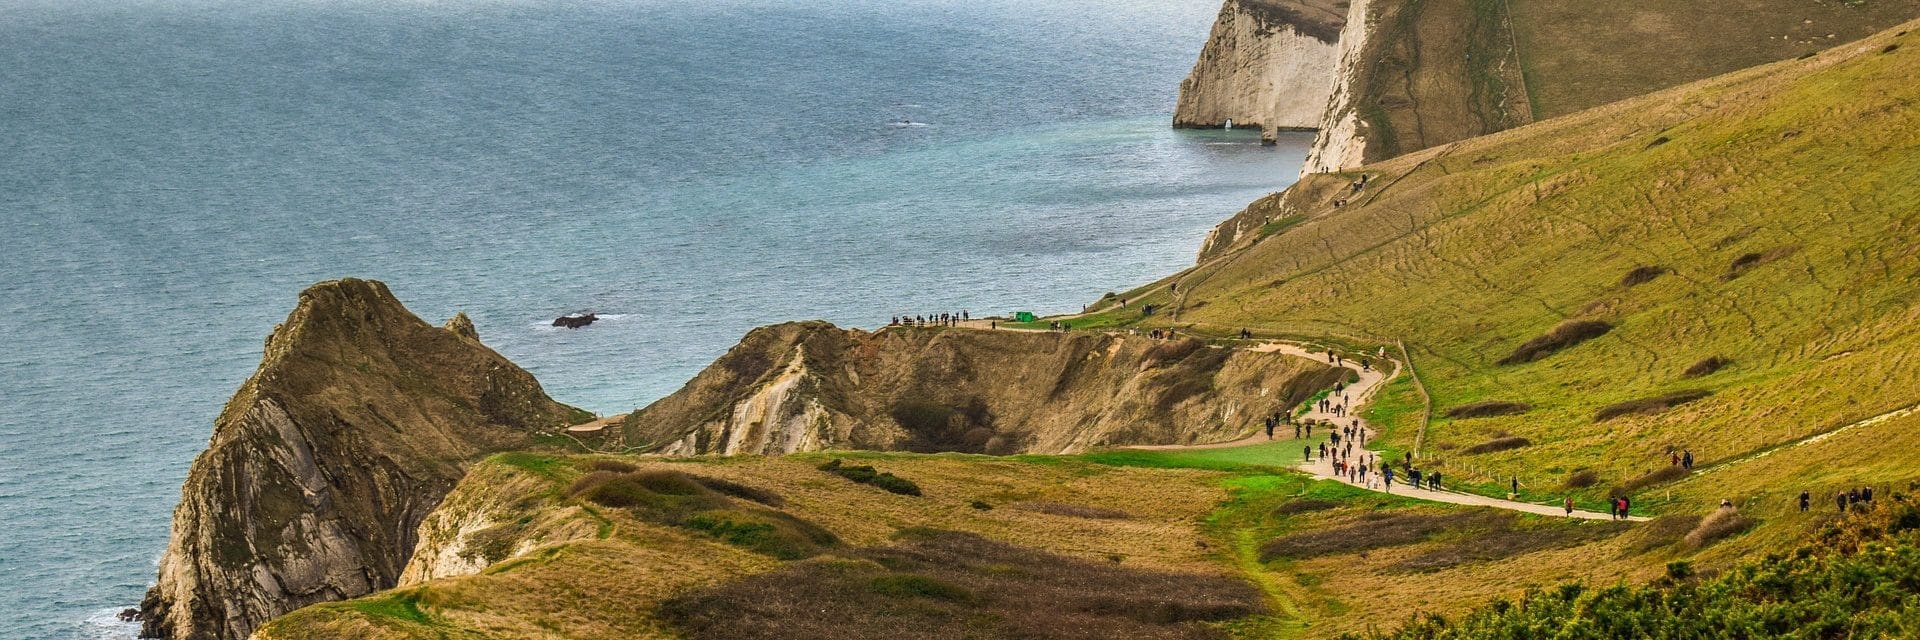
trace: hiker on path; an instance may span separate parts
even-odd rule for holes
[[[1843,491],[1836,494],[1836,501],[1838,509],[1841,513],[1845,513],[1848,505],[1848,495]]]
[[[1298,423],[1294,424],[1295,435],[1295,439],[1300,439],[1302,436],[1302,425]]]
[[[1384,488],[1386,493],[1391,493],[1391,487],[1394,476],[1393,468],[1389,467],[1383,470],[1384,476]]]
[[[1276,422],[1270,415],[1266,420],[1265,424],[1266,435],[1269,441],[1273,440]]]
[[[1309,446],[1303,446],[1303,459],[1308,462],[1312,462],[1312,448],[1309,444]]]
[[[1682,467],[1686,470],[1690,472],[1694,466],[1694,457],[1690,450],[1685,450],[1682,455]]]
[[[1862,502],[1871,503],[1873,499],[1873,490],[1870,486],[1862,488]]]
[[[1804,489],[1799,495],[1798,498],[1799,511],[1803,513],[1807,512],[1810,507],[1810,493]]]
[[[1574,511],[1574,499],[1570,496],[1568,496],[1563,499],[1563,505],[1566,515],[1570,517]]]
[[[1430,489],[1436,491],[1441,491],[1441,472],[1435,471],[1430,476]]]

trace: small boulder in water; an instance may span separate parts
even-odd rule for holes
[[[137,608],[127,608],[117,614],[117,618],[122,622],[132,622],[141,619],[141,611]]]
[[[596,314],[592,313],[586,313],[584,314],[571,314],[557,318],[553,321],[552,326],[573,329],[584,327],[590,325],[598,319]]]

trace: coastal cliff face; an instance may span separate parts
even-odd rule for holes
[[[1332,95],[1318,125],[1319,132],[1302,171],[1303,175],[1340,171],[1403,154],[1523,125],[1533,120],[1507,4],[1473,0],[1354,0],[1346,30],[1342,32]]]
[[[776,454],[827,449],[988,452],[1073,453],[1101,446],[1218,441],[1243,435],[1266,415],[1295,406],[1315,390],[1331,385],[1341,371],[1295,358],[1210,347],[1196,340],[1168,341],[1112,334],[922,329],[890,329],[871,334],[811,321],[760,328],[677,392],[631,415],[625,423],[627,441],[667,454]]]
[[[1334,83],[1339,37],[1346,22],[1347,2],[1343,0],[1227,0],[1223,5],[1208,40],[1189,76],[1182,82],[1173,122],[1178,128],[1216,128],[1230,121],[1237,127],[1259,127],[1269,141],[1277,131],[1312,129],[1319,125]]]
[[[468,464],[488,452],[533,445],[532,433],[582,419],[584,413],[549,399],[534,378],[482,344],[463,316],[438,329],[413,316],[377,281],[343,280],[319,284],[303,292],[294,311],[269,337],[261,366],[231,399],[216,422],[211,443],[190,468],[156,585],[142,602],[143,636],[195,640],[243,639],[269,618],[305,605],[348,598],[395,586],[415,546],[416,528],[462,476]]]

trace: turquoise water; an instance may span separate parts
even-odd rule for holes
[[[1175,89],[1203,42],[1218,0],[549,2],[532,0],[0,1],[0,525],[0,638],[128,637],[109,614],[136,601],[150,581],[187,466],[208,439],[212,417],[256,363],[263,338],[307,283],[348,275],[381,279],[430,322],[467,310],[489,344],[536,373],[556,397],[599,412],[621,412],[670,392],[755,325],[806,317],[871,328],[893,314],[963,309],[1061,311],[1187,265],[1208,227],[1297,172],[1306,138],[1263,149],[1250,133],[1168,131]],[[582,331],[545,328],[554,315],[589,308],[609,319]]]

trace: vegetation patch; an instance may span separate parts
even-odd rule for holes
[[[1636,532],[1637,537],[1628,547],[1633,553],[1644,553],[1670,546],[1683,540],[1702,520],[1701,516],[1684,514],[1673,514],[1658,517],[1637,527]]]
[[[1126,568],[1114,563],[1083,560],[1001,543],[964,533],[924,530],[911,532],[895,545],[855,550],[843,558],[815,558],[676,598],[662,605],[662,615],[688,638],[742,640],[798,638],[1131,638],[1176,639],[1221,637],[1217,623],[1262,612],[1259,593],[1243,581],[1223,575],[1173,573]]]
[[[1621,278],[1620,287],[1632,287],[1651,282],[1669,271],[1665,267],[1657,266],[1640,266],[1629,271]]]
[[[1129,519],[1131,515],[1123,511],[1073,504],[1054,502],[1024,502],[1014,505],[1019,509],[1047,514],[1092,519]]]
[[[1519,414],[1529,411],[1531,406],[1525,403],[1491,400],[1452,407],[1445,412],[1446,417],[1457,419],[1477,418]]]
[[[1683,371],[1683,377],[1690,378],[1702,377],[1716,372],[1731,364],[1732,360],[1718,356],[1712,356],[1696,362]]]
[[[1495,438],[1463,449],[1462,453],[1472,455],[1504,451],[1526,447],[1532,444],[1528,438],[1513,436]]]
[[[1585,470],[1578,470],[1570,474],[1566,479],[1564,483],[1565,487],[1571,489],[1581,489],[1591,487],[1599,483],[1600,478],[1597,472],[1593,470],[1587,469]]]
[[[732,482],[672,471],[637,471],[625,473],[603,470],[581,476],[569,487],[569,494],[597,505],[624,510],[644,520],[700,531],[726,543],[778,558],[791,560],[809,557],[838,544],[837,538],[830,532],[810,522],[783,512],[761,506],[735,502],[732,495],[713,486],[730,488],[739,493],[766,496],[765,492]]]
[[[1689,472],[1686,468],[1676,465],[1669,465],[1629,480],[1610,491],[1611,496],[1629,496],[1652,486],[1677,481],[1687,476]]]
[[[1685,540],[1689,548],[1698,549],[1746,531],[1754,525],[1755,521],[1740,514],[1737,509],[1723,507],[1701,519],[1695,527],[1685,535]]]
[[[860,484],[865,484],[901,495],[918,496],[922,495],[921,489],[915,483],[887,472],[882,472],[869,465],[848,466],[844,464],[842,459],[836,458],[819,466],[820,470],[829,472]]]
[[[1593,590],[1571,583],[1549,590],[1531,590],[1517,602],[1497,600],[1455,620],[1429,613],[1392,632],[1343,636],[1358,640],[1465,640],[1539,637],[1543,630],[1552,630],[1552,637],[1581,640],[1633,637],[1662,638],[1911,638],[1920,614],[1920,583],[1920,533],[1903,521],[1920,524],[1920,513],[1910,501],[1902,501],[1838,521],[1792,553],[1777,553],[1712,576],[1694,573],[1686,564],[1669,565],[1669,577],[1646,586],[1616,586]]]
[[[1275,515],[1285,516],[1333,509],[1341,506],[1339,502],[1330,500],[1310,498],[1297,498],[1286,501],[1273,509]]]
[[[1539,360],[1557,352],[1608,333],[1613,327],[1607,322],[1596,320],[1569,320],[1561,323],[1545,334],[1532,339],[1519,346],[1513,353],[1498,362],[1502,365],[1520,364]]]
[[[1699,400],[1709,396],[1711,392],[1704,390],[1685,390],[1654,397],[1626,401],[1603,407],[1595,412],[1594,421],[1600,422],[1631,415],[1654,415],[1668,410],[1674,407]]]
[[[1521,526],[1521,518],[1510,516],[1503,519],[1491,519],[1489,529],[1460,532],[1442,547],[1399,562],[1392,566],[1392,570],[1407,573],[1434,572],[1472,563],[1495,561],[1540,551],[1568,548],[1602,540],[1621,534],[1630,527],[1626,522],[1549,520],[1529,526]]]
[[[1438,515],[1385,512],[1370,513],[1351,524],[1288,534],[1267,541],[1260,546],[1260,561],[1267,562],[1282,558],[1301,559],[1348,554],[1418,543],[1449,530],[1489,529],[1494,521],[1511,516],[1488,510],[1478,509]]]

